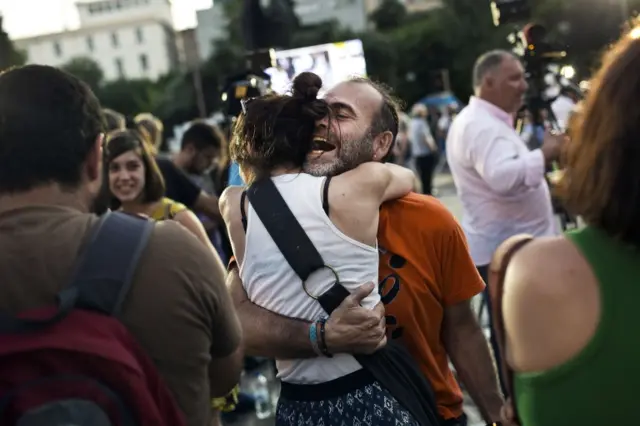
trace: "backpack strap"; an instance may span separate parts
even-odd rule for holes
[[[0,333],[12,334],[36,331],[58,322],[63,319],[75,308],[94,310],[109,315],[118,315],[122,304],[130,288],[136,266],[154,228],[154,224],[150,220],[117,212],[107,212],[102,218],[91,236],[88,244],[80,256],[75,268],[70,285],[57,295],[57,311],[48,319],[28,319],[18,318],[0,313]]]
[[[528,235],[519,235],[510,239],[501,246],[495,254],[489,267],[489,292],[491,299],[492,308],[493,330],[495,334],[500,354],[496,354],[502,358],[501,364],[506,390],[508,394],[507,404],[510,404],[514,416],[514,420],[517,424],[521,424],[517,411],[517,407],[515,402],[514,385],[514,371],[510,368],[506,359],[506,335],[502,307],[504,291],[504,283],[507,270],[509,263],[513,257],[520,249],[533,240],[533,237]]]
[[[124,301],[130,289],[139,260],[147,245],[154,228],[154,222],[143,217],[117,212],[112,212],[103,217],[77,264],[69,286],[60,295],[61,299],[70,294],[77,293],[76,308],[95,311],[108,315],[119,316]]]
[[[332,288],[317,298],[324,310],[329,314],[338,307],[350,293],[342,286],[336,273],[330,268],[326,266],[323,259],[289,207],[272,180],[268,178],[254,183],[247,189],[247,196],[253,208],[278,248],[281,252],[290,266],[304,283],[314,271],[325,268],[331,269],[334,273],[336,282]]]

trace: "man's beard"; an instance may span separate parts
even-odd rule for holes
[[[336,159],[331,163],[323,163],[307,162],[304,167],[304,172],[316,176],[333,176],[338,175],[353,169],[366,162],[373,161],[373,137],[371,132],[367,132],[365,136],[359,140],[347,141],[343,140],[340,145],[339,153]]]

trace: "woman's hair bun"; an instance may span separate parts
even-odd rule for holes
[[[323,83],[321,78],[316,74],[309,72],[303,72],[296,77],[293,82],[293,89],[292,93],[293,97],[309,102],[316,100]]]

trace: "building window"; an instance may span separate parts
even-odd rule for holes
[[[144,36],[142,28],[138,27],[137,29],[136,27],[136,38],[138,43],[141,44],[142,44],[144,40]]]
[[[139,56],[140,64],[141,68],[143,72],[146,72],[148,70],[149,66],[148,62],[148,58],[146,54],[142,54]]]
[[[118,34],[114,32],[114,33],[111,34],[112,46],[116,48],[119,46],[119,41]]]
[[[53,46],[55,54],[55,55],[59,57],[62,56],[62,48],[59,42],[55,41],[57,42],[54,42]]]
[[[91,51],[95,50],[94,49],[94,42],[92,36],[87,36],[86,41],[88,50]]]
[[[117,71],[119,78],[124,79],[125,77],[124,67],[122,59],[118,58],[116,58],[115,61],[115,63]]]

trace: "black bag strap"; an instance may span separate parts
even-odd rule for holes
[[[322,198],[323,209],[325,212],[328,217],[330,213],[329,200],[329,186],[332,179],[332,177],[328,176],[325,180],[323,187],[323,200]]]
[[[322,257],[313,244],[271,179],[265,179],[252,184],[247,191],[247,196],[253,208],[278,248],[292,268],[304,283],[313,272],[327,267]],[[345,287],[340,284],[339,277],[330,267],[336,278],[335,284],[325,293],[316,298],[326,312],[330,314],[339,306],[350,293]]]
[[[141,217],[118,212],[112,212],[103,217],[97,229],[78,262],[69,287],[62,292],[78,291],[78,299],[75,307],[100,312],[107,315],[119,316],[122,305],[130,289],[139,260],[147,245],[154,228],[153,221]]]
[[[314,271],[325,267],[324,261],[282,196],[273,182],[270,178],[253,183],[248,189],[247,193],[250,203],[278,248],[297,275],[305,282]]]
[[[154,226],[153,222],[146,219],[121,213],[106,212],[93,232],[87,245],[77,261],[70,285],[57,295],[57,310],[52,317],[45,319],[22,319],[0,313],[0,333],[11,334],[36,331],[58,322],[65,317],[75,308],[89,309],[109,315],[119,315],[122,304],[130,288],[136,267],[142,253],[147,244]]]
[[[506,388],[507,398],[506,404],[511,406],[514,417],[512,420],[516,424],[521,424],[515,400],[514,385],[514,381],[515,373],[507,363],[506,352],[506,334],[503,315],[502,305],[504,293],[504,285],[508,266],[511,260],[516,253],[527,244],[534,240],[532,236],[525,235],[512,238],[511,243],[504,252],[499,251],[495,254],[489,267],[488,276],[488,284],[492,307],[493,331],[496,337],[499,352],[496,356],[501,357],[502,377]]]
[[[246,190],[242,192],[241,196],[240,205],[241,219],[244,230],[246,234],[248,223],[247,216],[245,206],[245,201],[247,197],[247,192]]]

